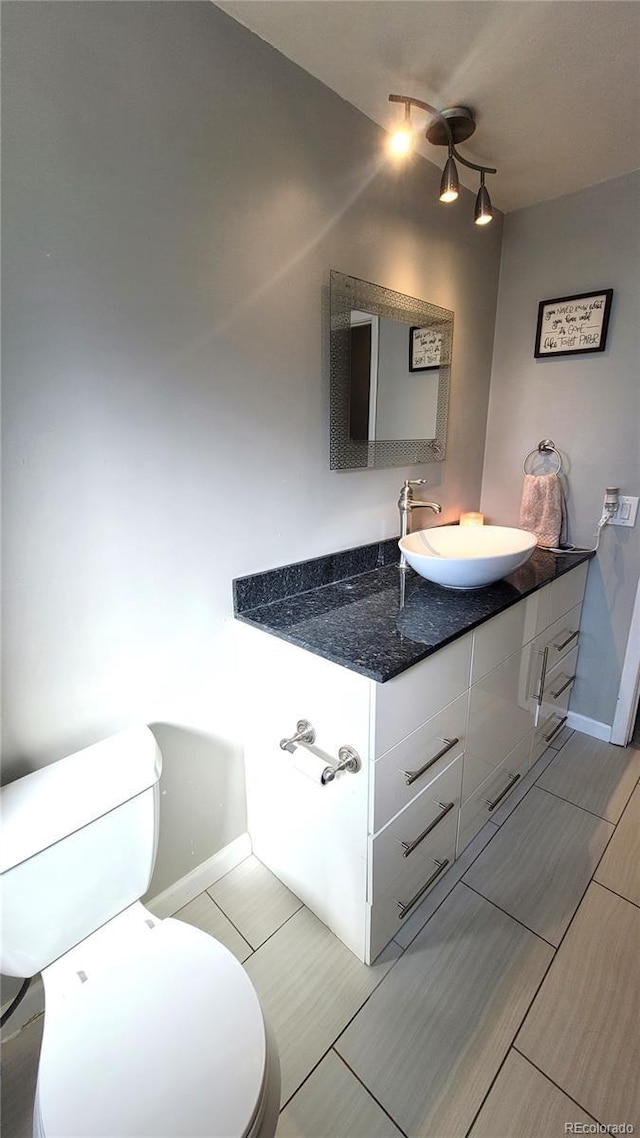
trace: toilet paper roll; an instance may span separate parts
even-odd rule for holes
[[[298,750],[294,758],[293,763],[294,769],[318,785],[325,785],[322,778],[324,771],[330,766],[325,759],[308,751]]]

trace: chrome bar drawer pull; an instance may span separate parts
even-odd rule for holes
[[[548,663],[549,646],[545,646],[542,652],[542,662],[538,688],[536,693],[535,700],[534,727],[538,726],[543,699],[543,693]]]
[[[396,903],[399,909],[399,919],[402,921],[442,872],[449,864],[449,859],[433,859],[437,868],[411,899],[406,903],[397,900]]]
[[[443,803],[439,802],[440,812],[436,818],[432,821],[420,835],[410,842],[402,841],[401,845],[403,849],[403,857],[408,858],[421,843],[436,827],[443,819],[454,807],[454,802]]]
[[[569,634],[565,640],[560,643],[554,643],[553,647],[558,651],[563,649],[574,639],[578,638],[579,634],[579,628]]]
[[[555,691],[551,692],[552,699],[556,699],[576,680],[576,674],[568,677],[564,683]]]
[[[488,807],[489,812],[493,811],[514,785],[521,777],[520,773],[508,776],[509,780],[508,784],[498,796],[493,801],[489,800],[485,800]]]
[[[315,741],[316,735],[315,730],[308,720],[302,719],[297,722],[296,733],[291,737],[281,739],[279,745],[281,749],[293,753],[298,743],[312,745]]]
[[[406,785],[411,785],[436,763],[461,740],[457,737],[451,739],[447,738],[443,739],[444,746],[418,770],[402,772],[406,781]]]
[[[559,722],[556,726],[548,735],[544,736],[544,742],[550,743],[553,739],[559,732],[565,724],[569,716],[566,715],[561,718]]]
[[[546,645],[542,652],[542,663],[538,688],[535,699],[539,706],[542,704],[544,687],[548,663],[548,657],[549,647]]]

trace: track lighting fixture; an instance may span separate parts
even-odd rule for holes
[[[405,113],[403,123],[395,130],[390,139],[390,149],[392,154],[397,157],[403,157],[411,151],[413,144],[413,133],[410,118],[410,106],[405,103]]]
[[[448,158],[443,171],[440,189],[440,201],[445,203],[455,201],[459,195],[459,181],[457,169],[453,155],[453,148],[450,144]]]
[[[479,225],[484,225],[488,223],[493,219],[493,215],[491,203],[489,195],[485,185],[485,172],[481,171],[481,177],[480,186],[476,200],[474,212],[474,222]]]
[[[469,108],[460,106],[438,110],[427,103],[409,96],[389,94],[389,101],[405,104],[404,121],[391,137],[390,150],[396,156],[403,156],[409,153],[412,147],[413,135],[411,123],[411,108],[416,108],[427,113],[431,117],[424,136],[433,145],[447,146],[448,154],[440,185],[440,200],[446,203],[455,201],[459,197],[460,188],[456,160],[468,168],[478,171],[481,177],[474,213],[474,222],[483,226],[492,220],[493,214],[490,198],[485,185],[485,175],[497,173],[496,169],[474,163],[468,160],[457,150],[456,145],[467,140],[474,133],[476,125],[473,113]]]

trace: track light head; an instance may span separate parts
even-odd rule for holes
[[[408,155],[413,148],[413,133],[408,125],[404,124],[393,132],[389,140],[389,150],[393,157],[404,157]]]
[[[411,111],[410,102],[405,102],[404,122],[395,129],[389,140],[389,151],[393,157],[400,158],[404,158],[410,153],[413,148],[414,134],[411,122]]]
[[[474,212],[474,222],[478,225],[485,225],[493,220],[493,214],[492,207],[489,195],[485,185],[485,176],[483,171],[481,174],[481,184],[477,195]]]
[[[441,202],[449,203],[454,201],[458,198],[460,190],[457,168],[452,153],[450,153],[444,168],[441,180],[440,191],[439,197]]]

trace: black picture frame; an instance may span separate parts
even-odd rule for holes
[[[439,370],[441,363],[442,335],[440,331],[428,326],[411,326],[409,334],[409,372],[421,372]]]
[[[601,352],[605,350],[613,290],[613,288],[545,300],[539,303],[534,355],[538,359],[544,359]]]

